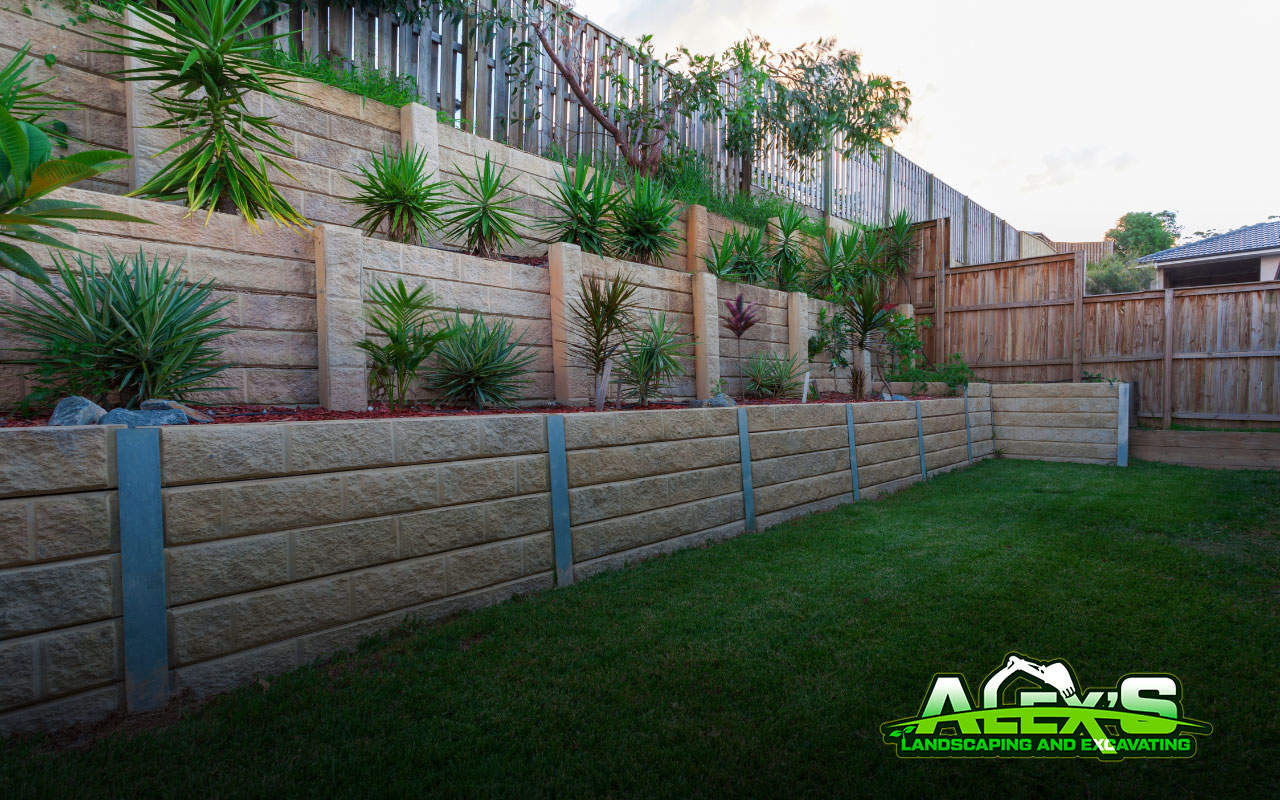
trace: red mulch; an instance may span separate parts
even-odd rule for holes
[[[510,409],[490,409],[480,410],[423,405],[410,408],[392,410],[385,406],[375,406],[366,411],[335,411],[317,407],[267,406],[259,405],[222,406],[203,410],[213,415],[215,424],[244,423],[435,417],[544,413],[595,413],[592,407],[567,406],[551,403]],[[49,417],[45,414],[28,418],[0,419],[0,427],[32,427],[45,425]],[[879,400],[860,399],[846,393],[826,393],[813,403],[884,402]],[[623,411],[680,409],[688,407],[686,403],[652,403],[642,410],[634,403],[623,405]],[[757,405],[800,404],[799,399],[764,399],[750,398],[740,404]],[[606,406],[605,411],[620,410],[611,403]],[[931,399],[927,396],[919,395],[909,399]]]

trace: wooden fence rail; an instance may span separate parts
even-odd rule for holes
[[[489,41],[473,26],[453,21],[439,11],[429,14],[421,26],[399,25],[391,14],[376,15],[357,5],[319,2],[306,8],[296,4],[276,25],[279,32],[290,31],[289,45],[312,55],[324,54],[355,67],[370,67],[414,78],[423,103],[442,112],[477,134],[534,153],[573,157],[582,152],[613,154],[613,146],[604,130],[569,92],[565,82],[524,24],[514,30],[499,28]],[[879,224],[902,209],[921,219],[952,218],[950,250],[957,262],[969,265],[1019,256],[1019,230],[889,147],[847,158],[836,153],[831,170],[830,209],[824,207],[827,195],[820,158],[798,169],[788,164],[779,145],[756,155],[753,184],[794,201],[847,220]],[[621,39],[587,20],[580,29],[583,74],[595,77],[588,89],[596,99],[613,99],[617,90],[607,79],[606,58],[623,74],[638,75],[640,66],[616,48]],[[696,115],[678,120],[672,135],[672,146],[689,148],[705,155],[722,184],[735,185],[739,164],[726,151],[724,121]],[[524,51],[518,69],[532,68],[532,80],[523,84],[510,74],[503,54],[513,42],[533,40],[535,46]],[[475,0],[491,8],[514,10],[521,0]]]
[[[941,269],[922,258],[912,283],[918,296],[916,313],[932,322],[925,336],[927,351],[935,361],[958,352],[982,378],[999,382],[1083,380],[1087,374],[1134,383],[1138,415],[1170,423],[1256,426],[1280,423],[1280,281],[1089,296],[1084,295],[1084,254],[1070,253],[973,266]],[[902,287],[896,287],[894,301],[906,302]],[[921,251],[928,252],[928,234],[921,233]],[[931,282],[938,287],[930,297],[924,290]]]

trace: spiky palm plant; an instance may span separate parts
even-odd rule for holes
[[[777,288],[783,291],[799,291],[802,287],[806,264],[805,246],[801,229],[808,218],[796,204],[788,204],[780,213],[778,219],[778,230],[771,255],[774,282]]]
[[[541,221],[537,227],[548,233],[550,240],[578,245],[585,252],[597,255],[607,255],[614,228],[613,216],[625,193],[615,187],[612,173],[604,169],[593,169],[585,156],[580,155],[572,169],[567,163],[562,165],[562,173],[556,184],[549,188],[553,196],[547,201],[554,213],[552,217]]]
[[[74,264],[58,253],[54,258],[61,285],[16,286],[19,302],[0,305],[0,326],[25,342],[15,350],[25,356],[17,362],[34,367],[28,378],[36,387],[26,402],[37,406],[67,394],[81,394],[103,404],[113,396],[125,407],[147,398],[185,399],[197,393],[218,390],[208,382],[229,365],[216,363],[223,353],[212,344],[227,333],[217,312],[231,301],[213,299],[213,281],[187,283],[182,276],[182,265],[150,259],[142,251],[120,258],[108,253],[106,270],[100,269],[94,258],[74,257]]]
[[[662,391],[672,380],[687,374],[687,369],[681,361],[692,354],[692,344],[679,334],[673,321],[669,320],[664,311],[654,315],[651,311],[646,325],[638,329],[631,338],[625,341],[621,367],[621,379],[624,386],[628,387],[641,407],[648,406],[651,398]]]
[[[512,322],[501,318],[490,325],[481,315],[474,315],[470,322],[464,322],[459,314],[455,313],[454,333],[437,347],[435,364],[428,370],[428,385],[439,393],[444,401],[452,404],[465,403],[478,410],[489,406],[510,407],[519,399],[519,389],[531,382],[526,373],[535,356],[528,347],[521,347],[522,336],[513,336]]]
[[[657,180],[637,175],[632,186],[616,209],[612,249],[622,258],[659,267],[663,258],[677,250],[679,238],[673,230],[680,214],[678,203],[668,196],[663,186]]]
[[[385,150],[368,165],[359,165],[360,179],[348,179],[359,191],[349,202],[365,211],[353,224],[372,236],[385,224],[389,239],[396,242],[426,244],[428,234],[438,234],[444,226],[441,212],[448,204],[446,197],[447,182],[431,180],[435,171],[428,171],[429,162],[425,151],[416,148],[398,153],[389,153]]]
[[[801,386],[803,370],[797,355],[782,356],[772,353],[758,353],[750,358],[742,368],[746,387],[746,393],[761,397],[780,397],[794,392]]]
[[[408,404],[413,383],[418,379],[424,364],[440,343],[455,335],[456,329],[451,326],[441,325],[430,310],[434,301],[434,296],[421,285],[409,290],[401,278],[392,283],[376,283],[369,289],[366,306],[366,324],[378,336],[356,342],[356,346],[367,354],[370,364],[368,378],[371,398],[385,398],[392,409]]]
[[[461,174],[462,182],[455,184],[464,197],[453,203],[454,211],[446,216],[447,236],[462,241],[471,254],[489,258],[498,255],[509,245],[521,243],[523,239],[516,230],[518,219],[530,216],[515,207],[517,202],[514,196],[506,194],[515,179],[504,181],[505,165],[497,167],[486,153],[483,162],[476,161],[474,175]]]
[[[624,345],[625,334],[632,328],[632,316],[636,308],[635,295],[639,286],[620,273],[607,278],[593,274],[584,274],[580,279],[580,294],[569,302],[570,319],[578,338],[570,346],[570,350],[593,374],[594,401],[597,412],[603,410],[610,374],[615,358]]]
[[[914,229],[914,223],[909,213],[903,209],[892,217],[888,226],[884,229],[881,237],[884,245],[883,249],[882,260],[884,270],[891,280],[898,280],[902,282],[906,290],[908,301],[914,304],[911,282],[911,275],[919,249]]]

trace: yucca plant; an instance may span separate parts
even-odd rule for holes
[[[709,241],[708,246],[708,253],[702,256],[702,260],[708,272],[720,279],[732,281],[739,280],[740,276],[737,272],[738,260],[738,235],[736,230],[731,230],[722,236],[719,242]]]
[[[572,168],[566,163],[562,165],[562,175],[551,189],[552,197],[547,201],[554,213],[551,217],[540,222],[538,227],[549,235],[550,240],[578,245],[585,252],[597,255],[607,255],[614,227],[613,215],[624,194],[616,188],[612,174],[604,169],[593,169],[585,156],[580,155]]]
[[[758,229],[749,229],[744,233],[739,233],[737,243],[736,271],[745,282],[761,285],[769,283],[772,277],[774,266],[762,231]]]
[[[2,327],[25,343],[15,349],[25,357],[16,362],[34,368],[27,378],[36,386],[24,403],[39,406],[66,395],[79,393],[103,405],[112,397],[126,408],[145,398],[183,399],[218,388],[208,382],[229,365],[215,363],[223,353],[212,344],[229,331],[219,328],[226,320],[216,315],[230,300],[213,300],[213,281],[191,284],[183,281],[180,264],[151,259],[142,252],[121,258],[108,253],[106,270],[99,269],[94,258],[75,257],[74,264],[61,254],[55,255],[55,266],[62,285],[17,286],[18,302],[0,305]]]
[[[624,344],[621,368],[621,382],[630,395],[636,397],[639,407],[648,406],[652,397],[660,393],[673,380],[688,373],[681,360],[691,356],[693,347],[676,329],[675,324],[669,320],[665,312],[651,313],[645,326],[638,329]]]
[[[428,369],[428,386],[439,393],[443,401],[453,404],[465,404],[477,409],[493,406],[510,407],[519,399],[519,390],[531,382],[526,373],[535,356],[528,347],[521,347],[521,337],[513,337],[513,327],[511,321],[500,318],[491,325],[480,315],[474,315],[470,322],[464,322],[456,312],[452,335],[437,346],[435,363]]]
[[[869,350],[879,352],[882,356],[885,337],[892,322],[892,312],[887,308],[883,298],[883,284],[879,277],[872,276],[863,279],[845,295],[842,310],[850,345],[858,351]],[[883,383],[883,365],[878,369]],[[884,361],[878,357],[877,362]]]
[[[435,173],[428,170],[429,162],[425,151],[416,148],[398,153],[389,153],[384,149],[380,157],[374,157],[370,165],[359,165],[360,179],[348,179],[359,191],[349,202],[365,211],[353,224],[371,236],[385,224],[390,240],[402,243],[426,245],[428,234],[438,234],[445,226],[440,212],[449,204],[446,198],[447,182],[431,180]]]
[[[76,232],[71,220],[86,219],[144,223],[148,221],[88,204],[46,197],[51,193],[70,184],[120,168],[129,157],[126,153],[104,150],[86,151],[51,160],[52,146],[46,134],[32,123],[17,120],[7,109],[0,108],[0,267],[5,267],[38,284],[47,284],[49,279],[37,261],[19,244],[34,245],[65,250],[77,250],[37,228]]]
[[[631,326],[638,286],[622,274],[615,274],[607,278],[593,274],[584,274],[580,279],[580,294],[569,302],[570,321],[578,338],[569,349],[592,372],[593,378],[595,409],[602,412],[614,360],[622,348],[625,336]]]
[[[518,219],[530,215],[515,208],[516,198],[505,194],[516,178],[504,182],[505,166],[496,167],[487,153],[482,163],[477,158],[474,176],[462,174],[462,182],[454,184],[464,197],[453,202],[453,211],[446,216],[447,236],[462,241],[469,252],[484,257],[499,256],[504,248],[523,241],[516,229]]]
[[[629,190],[616,209],[612,249],[621,258],[659,267],[664,257],[676,251],[680,239],[673,230],[680,213],[678,203],[668,196],[664,187],[656,180],[638,175]]]
[[[798,291],[802,289],[807,260],[801,227],[807,222],[807,217],[797,205],[790,204],[783,208],[778,217],[778,230],[771,254],[774,281],[777,288],[783,291]]]
[[[838,296],[848,279],[848,263],[845,257],[844,241],[848,237],[844,234],[832,234],[822,240],[815,257],[809,263],[806,274],[807,291],[814,297],[831,298]]]
[[[883,230],[880,238],[883,243],[882,261],[884,273],[892,280],[897,280],[902,282],[906,290],[908,302],[914,303],[911,284],[911,275],[919,248],[913,227],[914,223],[909,213],[903,210],[893,216],[888,225]]]
[[[281,226],[303,229],[311,225],[272,184],[271,171],[289,175],[275,157],[289,157],[288,141],[277,131],[270,116],[250,114],[244,100],[253,92],[289,99],[285,90],[292,71],[262,58],[287,32],[259,36],[258,31],[272,30],[274,22],[287,13],[287,8],[251,22],[247,18],[259,5],[259,0],[167,0],[158,9],[137,0],[125,0],[123,11],[132,12],[143,24],[134,28],[115,16],[96,18],[120,29],[91,37],[103,46],[98,52],[133,60],[141,66],[116,73],[121,80],[154,82],[152,99],[168,118],[150,127],[177,132],[178,139],[156,156],[173,158],[132,194],[152,199],[185,201],[191,213],[207,209],[206,219],[225,202],[233,205],[256,230],[258,217],[270,218]]]
[[[441,342],[456,334],[455,327],[440,324],[431,310],[435,298],[423,285],[408,289],[401,278],[392,283],[376,283],[369,290],[365,309],[367,325],[378,337],[356,342],[356,346],[366,353],[370,362],[368,378],[371,399],[385,399],[391,408],[401,407],[409,402],[413,384],[418,378],[424,364]]]
[[[745,301],[744,296],[740,293],[733,301],[726,301],[727,314],[721,318],[725,325],[736,339],[736,351],[735,360],[740,375],[739,388],[740,395],[745,397],[745,384],[742,379],[741,342],[743,335],[758,322],[755,304]]]
[[[851,274],[851,280],[862,282],[870,280],[877,281],[883,279],[886,243],[883,231],[874,228],[864,227],[846,239],[846,256]]]
[[[742,368],[746,393],[759,397],[779,397],[791,394],[801,388],[803,369],[796,355],[782,356],[772,353],[759,353],[749,358]]]

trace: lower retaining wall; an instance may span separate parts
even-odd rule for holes
[[[994,384],[991,390],[994,432],[998,452],[1002,457],[1104,464],[1126,462],[1129,421],[1128,384],[1091,383],[1087,384]]]
[[[168,427],[163,429],[41,428],[0,431],[0,735],[49,730],[156,703],[139,676],[159,675],[160,699],[185,689],[201,697],[304,664],[394,625],[407,615],[435,618],[588,576],[654,555],[767,527],[795,516],[882,494],[995,453],[991,387],[975,384],[967,397],[915,402],[789,405],[689,410]],[[151,631],[125,639],[123,617],[150,609]],[[164,591],[121,590],[160,576]],[[852,435],[856,474],[849,461]]]

